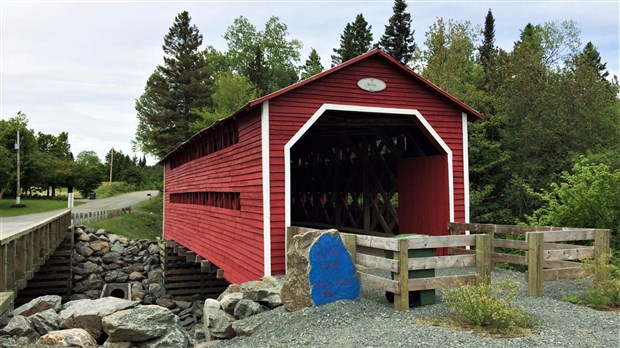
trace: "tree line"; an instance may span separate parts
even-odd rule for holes
[[[469,142],[472,221],[513,224],[521,222],[614,228],[620,228],[620,185],[598,190],[596,197],[589,194],[589,186],[618,179],[620,167],[620,112],[617,77],[611,78],[594,43],[580,43],[580,30],[572,20],[528,24],[516,35],[512,49],[499,48],[495,42],[495,20],[491,10],[481,16],[482,24],[439,18],[425,32],[423,46],[414,41],[413,18],[404,0],[396,0],[383,35],[375,42],[371,27],[361,13],[345,26],[340,38],[340,45],[332,50],[331,65],[335,66],[375,48],[379,48],[441,88],[483,113],[487,118],[469,125]],[[276,17],[271,17],[260,30],[245,17],[237,17],[223,35],[229,47],[221,52],[208,45],[202,50],[203,38],[186,11],[176,17],[164,41],[164,63],[157,67],[146,83],[144,94],[135,101],[139,124],[136,134],[135,147],[161,158],[195,132],[232,113],[252,99],[287,86],[324,70],[318,52],[312,49],[305,63],[301,64],[300,51],[303,43],[289,37],[287,26]]]
[[[62,132],[57,135],[36,132],[28,127],[28,119],[24,113],[18,111],[17,115],[5,120],[0,120],[0,199],[4,196],[16,197],[16,152],[15,145],[18,130],[20,134],[20,180],[21,194],[27,197],[40,197],[53,198],[57,196],[57,188],[75,189],[85,197],[109,179],[110,169],[110,160],[112,163],[112,180],[124,182],[137,188],[144,187],[161,187],[161,168],[146,166],[146,158],[131,157],[121,151],[110,150],[103,163],[94,151],[83,151],[74,157],[71,151],[67,132]]]

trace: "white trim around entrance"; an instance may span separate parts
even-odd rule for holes
[[[285,184],[285,229],[291,225],[291,218],[290,214],[291,202],[291,185],[290,150],[296,143],[313,125],[326,111],[347,111],[365,113],[384,114],[407,115],[415,117],[423,126],[440,146],[447,155],[448,165],[449,205],[450,217],[450,221],[454,221],[454,187],[453,164],[453,156],[452,151],[418,110],[414,109],[407,109],[376,107],[361,106],[355,105],[327,104],[323,104],[286,144],[284,148]]]

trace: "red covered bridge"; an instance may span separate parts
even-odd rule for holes
[[[232,115],[199,132],[162,159],[165,169],[164,238],[174,240],[224,270],[224,278],[234,283],[285,272],[285,228],[290,225],[337,229],[350,232],[388,236],[401,233],[448,234],[448,223],[452,221],[468,221],[469,207],[467,148],[467,122],[482,117],[478,112],[438,88],[380,50],[374,50],[322,73],[251,102]]]

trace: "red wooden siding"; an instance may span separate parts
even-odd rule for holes
[[[251,115],[238,120],[238,143],[229,146],[170,170],[170,160],[166,164],[165,191],[165,214],[164,237],[176,241],[224,270],[224,275],[230,282],[241,282],[261,277],[263,273],[263,212],[260,115],[259,110],[254,110]],[[239,194],[240,210],[213,206],[176,203],[170,203],[170,194],[199,193],[222,193],[222,198],[231,193]]]
[[[322,105],[327,103],[363,106],[416,109],[420,112],[453,152],[455,221],[465,221],[464,194],[462,134],[462,111],[451,103],[447,103],[445,97],[405,74],[399,69],[379,56],[371,56],[354,64],[270,100],[270,144],[271,234],[272,272],[276,274],[285,272],[284,257],[285,252],[284,239],[285,223],[284,200],[284,146],[315,112]],[[365,92],[357,87],[357,81],[365,77],[376,77],[386,82],[387,87],[383,92],[377,93]]]

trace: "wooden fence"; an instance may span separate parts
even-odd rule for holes
[[[429,290],[456,286],[457,282],[464,284],[473,284],[479,281],[486,283],[490,282],[491,268],[491,240],[489,235],[433,236],[427,236],[405,239],[399,239],[344,233],[340,233],[346,248],[351,254],[357,265],[394,272],[393,280],[362,272],[358,272],[363,283],[378,289],[394,293],[394,309],[401,311],[409,310],[409,291]],[[458,267],[475,266],[478,277],[474,274],[455,276],[431,277],[409,279],[409,270],[423,270]],[[409,258],[409,250],[454,247],[468,247],[477,246],[475,254],[471,254]],[[287,241],[290,246],[293,236],[303,233],[311,229],[300,227],[289,227],[287,231]],[[392,251],[393,258],[378,256],[385,251]],[[370,250],[380,250],[379,254]]]
[[[70,232],[70,228],[69,230],[71,215],[69,211],[64,211],[45,220],[37,224],[10,235],[3,237],[0,241],[0,292],[7,291],[17,292],[17,291],[25,288],[27,281],[33,278],[34,274],[46,261],[53,253],[61,242],[65,239]]]
[[[125,207],[125,208],[106,210],[93,211],[89,212],[74,213],[73,212],[71,216],[73,225],[78,226],[83,225],[90,222],[101,220],[118,216],[131,213],[132,209],[131,207]]]
[[[527,266],[526,278],[528,282],[528,295],[533,296],[542,296],[544,281],[564,279],[574,279],[583,277],[585,271],[582,263],[574,261],[589,259],[597,259],[602,255],[611,253],[609,244],[611,231],[606,229],[593,229],[558,227],[524,226],[463,223],[450,223],[449,228],[452,235],[460,235],[465,231],[472,233],[482,233],[492,236],[492,243],[491,258],[492,262],[502,262]],[[496,247],[506,249],[523,250],[525,255],[519,255],[494,251]],[[590,241],[594,240],[594,246],[588,246],[564,243],[578,241]],[[454,254],[471,254],[475,251],[451,248],[450,252]],[[508,239],[512,236],[521,236],[526,240]]]

